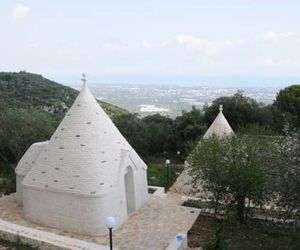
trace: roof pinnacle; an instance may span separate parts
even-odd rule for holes
[[[83,86],[86,86],[87,79],[85,73],[82,73],[82,78],[80,79],[83,83]]]
[[[223,105],[221,103],[219,106],[219,111],[222,112],[223,110]]]

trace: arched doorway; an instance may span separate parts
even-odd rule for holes
[[[131,166],[128,166],[126,169],[124,178],[125,188],[126,198],[127,212],[128,216],[136,210],[135,198],[134,187],[133,171]]]

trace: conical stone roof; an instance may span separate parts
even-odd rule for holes
[[[98,196],[110,191],[117,181],[119,177],[121,167],[127,156],[136,163],[146,168],[146,164],[142,161],[97,102],[89,90],[85,82],[83,88],[70,109],[35,162],[32,168],[23,180],[23,185],[35,188],[86,195]]]
[[[223,114],[222,109],[223,111],[223,106],[221,105],[220,104],[219,111],[220,109],[219,113],[209,128],[204,135],[203,138],[206,139],[214,135],[218,137],[223,137],[228,136],[234,133],[234,132],[229,124],[227,120]]]

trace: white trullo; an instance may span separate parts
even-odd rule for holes
[[[125,221],[131,213],[138,209],[146,202],[148,197],[146,172],[147,166],[118,130],[109,117],[100,106],[89,90],[84,76],[83,87],[75,101],[49,141],[35,143],[29,148],[20,161],[16,169],[17,181],[17,201],[22,204],[25,218],[36,223],[69,231],[90,235],[100,235],[106,233],[104,222],[107,216],[114,216],[119,224]]]
[[[191,183],[193,178],[189,175],[188,170],[189,163],[186,160],[185,164],[185,168],[174,184],[169,191],[179,193],[190,196],[195,196],[193,195],[203,198],[207,198],[208,194],[200,191],[200,194],[198,189],[196,192]],[[213,136],[220,138],[233,135],[235,133],[234,132],[229,124],[222,111],[223,111],[223,105],[219,105],[219,113],[202,138],[207,139]]]

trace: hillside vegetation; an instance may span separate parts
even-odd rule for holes
[[[266,106],[249,97],[244,96],[242,91],[230,96],[217,98],[212,105],[201,110],[194,107],[191,111],[183,111],[181,115],[173,119],[157,114],[141,118],[136,114],[132,114],[123,109],[105,102],[99,102],[105,111],[109,114],[120,131],[140,155],[146,160],[152,157],[169,157],[176,155],[184,159],[203,135],[219,111],[219,105],[223,103],[225,116],[235,132],[247,129],[250,126],[256,126],[255,133],[282,134],[283,129],[287,124],[290,128],[299,129],[300,125],[298,113],[299,107],[299,84],[280,91],[275,102],[271,105]],[[39,75],[22,71],[18,73],[10,73],[4,72],[0,73],[0,158],[10,162],[15,166],[20,158],[31,144],[38,141],[48,140],[68,109],[72,104],[79,91],[47,79]]]
[[[40,75],[25,72],[23,71],[17,73],[0,72],[0,96],[1,100],[7,102],[12,106],[31,106],[41,111],[45,111],[57,117],[61,117],[68,109],[72,104],[78,94],[77,90],[71,88],[47,79]],[[112,116],[119,115],[127,113],[127,111],[114,105],[99,100],[100,104],[107,113]]]

